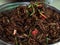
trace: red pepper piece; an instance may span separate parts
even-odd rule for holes
[[[33,37],[34,36],[38,36],[37,35],[39,31],[36,29],[35,28],[32,32]]]

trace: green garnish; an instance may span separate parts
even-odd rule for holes
[[[31,31],[30,29],[28,37],[29,36],[30,38],[31,35],[32,29]]]
[[[31,4],[27,7],[30,8],[32,7],[32,4]]]
[[[29,10],[28,12],[28,7],[27,5],[26,12],[29,16],[30,14]]]
[[[32,12],[30,16],[34,14],[35,12],[34,6],[32,5],[33,12]]]
[[[40,2],[35,2],[35,4],[33,5],[38,6],[39,4],[43,4]]]
[[[51,40],[50,38],[46,37],[46,42],[48,45],[48,41]]]
[[[29,15],[30,14],[28,10],[26,10],[26,13]]]
[[[17,37],[15,37],[15,44],[18,45]]]

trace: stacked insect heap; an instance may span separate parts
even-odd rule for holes
[[[59,40],[60,38],[60,14],[53,10],[47,7],[46,6],[44,3],[40,2],[32,2],[27,6],[28,5],[24,6],[20,6],[14,9],[6,11],[0,13],[0,39],[1,39],[7,42],[13,43],[13,45],[41,45],[39,44],[44,45],[48,45],[49,43],[53,43]]]

